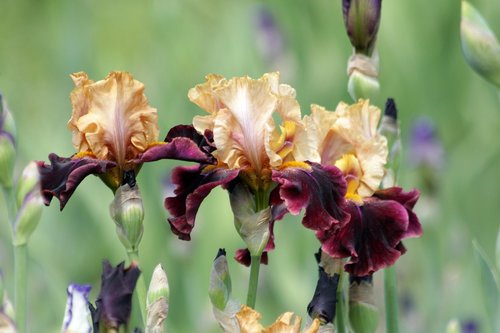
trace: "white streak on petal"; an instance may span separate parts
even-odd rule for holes
[[[90,320],[90,315],[88,297],[91,287],[87,285],[83,285],[71,284],[67,290],[68,297],[63,324],[62,333],[90,333],[92,328]]]

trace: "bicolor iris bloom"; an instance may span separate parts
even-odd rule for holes
[[[348,222],[330,230],[318,234],[323,250],[334,258],[351,257],[345,267],[346,271],[355,276],[365,276],[394,263],[405,250],[400,240],[409,237],[418,237],[422,232],[417,216],[412,212],[419,195],[418,191],[404,192],[399,186],[381,190],[380,185],[385,173],[384,166],[387,160],[388,151],[386,138],[377,132],[381,113],[379,109],[370,105],[366,99],[351,105],[340,103],[334,113],[318,106],[312,106],[312,115],[304,119],[308,135],[314,136],[308,140],[317,143],[317,155],[310,156],[310,160],[323,165],[335,165],[341,170],[347,182],[346,198],[348,202],[346,210],[350,216]]]
[[[144,94],[144,85],[126,72],[112,72],[103,80],[95,82],[89,79],[86,73],[81,72],[70,75],[76,87],[70,96],[73,109],[71,118],[68,123],[68,127],[72,133],[72,141],[77,153],[67,159],[54,154],[49,155],[50,164],[38,162],[41,179],[42,193],[47,206],[54,196],[58,198],[62,210],[82,179],[91,174],[98,175],[113,192],[123,183],[127,181],[127,175],[136,174],[144,163],[174,156],[179,159],[206,161],[206,157],[192,141],[182,138],[171,140],[158,141],[159,133],[157,121],[157,110],[150,106]]]
[[[172,129],[172,137],[177,132],[183,133],[185,137],[190,136],[195,144],[202,141],[206,143],[206,152],[215,159],[215,163],[203,163],[193,166],[176,168],[172,176],[175,186],[175,196],[166,198],[165,205],[171,215],[169,222],[173,231],[181,239],[188,240],[195,223],[195,217],[201,203],[214,187],[221,186],[229,191],[238,231],[245,240],[244,233],[253,228],[262,228],[261,222],[269,229],[267,251],[274,247],[272,229],[274,221],[281,218],[287,211],[295,215],[306,209],[302,224],[317,232],[331,230],[347,222],[348,214],[344,212],[346,185],[342,172],[334,165],[321,165],[306,158],[314,147],[312,142],[299,138],[307,138],[307,129],[302,122],[299,105],[295,97],[295,91],[292,87],[279,83],[279,73],[268,73],[257,79],[246,77],[236,77],[229,80],[218,75],[208,75],[205,82],[189,90],[188,98],[207,112],[206,116],[195,116],[192,126],[182,126]],[[260,244],[254,249],[249,246],[251,255],[260,255],[264,247]]]
[[[86,285],[70,284],[67,289],[67,301],[65,313],[62,330],[62,333],[90,333],[92,330],[90,319],[91,314],[89,308],[89,301],[88,296],[91,289],[91,285]]]

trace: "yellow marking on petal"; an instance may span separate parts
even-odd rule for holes
[[[296,161],[288,161],[290,162],[286,162],[279,167],[279,171],[280,170],[287,168],[301,168],[310,171],[312,170],[312,167],[308,164],[304,162]]]
[[[161,141],[155,141],[150,143],[149,143],[146,150],[153,147],[167,144],[167,142]]]
[[[83,151],[75,154],[70,158],[74,159],[78,159],[88,157],[95,159],[96,157],[92,152],[88,151]]]

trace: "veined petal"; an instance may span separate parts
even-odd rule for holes
[[[378,270],[391,265],[406,251],[401,241],[405,238],[421,235],[421,228],[417,217],[412,211],[413,206],[418,198],[418,191],[404,192],[399,188],[391,188],[383,191],[379,197],[376,191],[373,197],[365,199],[363,205],[359,206],[352,202],[349,203],[349,211],[351,218],[349,222],[336,231],[322,233],[319,237],[322,242],[324,251],[337,258],[350,257],[350,261],[346,264],[345,269],[354,276],[363,276],[371,274]]]
[[[168,220],[171,226],[172,231],[181,239],[186,240],[190,240],[190,233],[194,226],[196,214],[202,202],[214,187],[227,184],[238,176],[239,170],[232,170],[208,166],[198,165],[187,167],[178,167],[174,169],[172,176],[172,181],[176,186],[174,197],[169,197],[165,199],[165,206],[171,215]]]
[[[90,81],[85,73],[81,72],[71,75],[76,86],[71,96],[73,107],[73,113],[68,125],[69,129],[73,132],[73,143],[78,152],[84,152],[91,151],[98,159],[115,161],[123,168],[140,153],[144,152],[150,145],[158,140],[157,112],[155,108],[150,107],[144,93],[144,85],[125,72],[112,72],[103,80],[96,82]]]
[[[280,198],[283,200],[289,212],[294,215],[299,214],[302,209],[305,209],[305,214],[302,222],[304,226],[317,232],[340,226],[347,222],[349,216],[345,211],[345,205],[346,183],[340,170],[334,166],[325,166],[323,167],[318,164],[309,163],[310,168],[291,167],[280,170],[273,170],[272,178],[278,185]]]
[[[248,77],[230,79],[227,84],[217,92],[226,109],[219,111],[214,123],[214,139],[217,150],[217,157],[231,168],[242,168],[249,167],[259,173],[268,162],[265,150],[266,124],[272,120],[272,115],[277,105],[277,98],[272,94],[270,86],[266,79],[254,80]]]
[[[86,177],[91,174],[103,174],[117,165],[113,162],[100,160],[87,157],[73,159],[60,157],[53,153],[49,155],[50,166],[41,161],[37,162],[40,178],[41,190],[45,205],[49,205],[53,196],[57,197],[60,202],[60,209],[62,210],[80,182]]]
[[[361,197],[369,197],[377,190],[385,173],[384,166],[387,159],[388,151],[386,138],[377,133],[377,128],[381,113],[380,109],[370,105],[368,100],[360,100],[359,102],[350,106],[341,102],[334,113],[328,111],[321,107],[313,106],[311,118],[317,126],[318,132],[318,148],[321,158],[321,164],[333,165],[344,155],[353,154],[359,162],[362,171],[357,192]]]

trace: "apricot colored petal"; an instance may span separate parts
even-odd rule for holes
[[[146,150],[150,145],[158,140],[157,110],[149,105],[144,93],[144,85],[125,72],[111,72],[105,79],[97,82],[89,81],[85,73],[77,73],[72,76],[76,86],[71,96],[73,107],[73,114],[68,125],[73,133],[73,144],[79,152],[91,151],[98,159],[115,161],[122,167]]]

